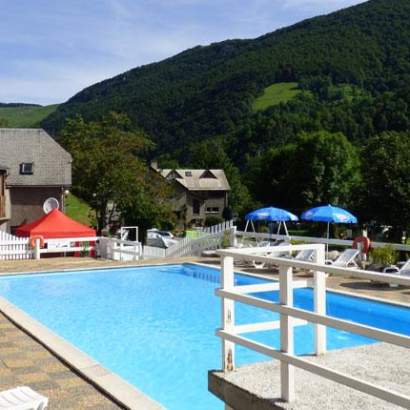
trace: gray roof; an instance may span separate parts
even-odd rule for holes
[[[0,128],[0,163],[8,169],[7,185],[12,186],[71,186],[71,168],[72,158],[70,154],[66,151],[48,134],[42,129],[22,129]],[[33,163],[33,175],[24,175],[20,174],[20,163]]]
[[[208,170],[204,169],[163,169],[159,171],[163,177],[169,180],[175,180],[190,191],[229,191],[230,187],[223,169],[212,169]]]

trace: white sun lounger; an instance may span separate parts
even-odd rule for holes
[[[360,252],[359,250],[355,249],[347,249],[339,255],[337,259],[333,261],[331,260],[326,260],[326,264],[338,267],[353,268],[351,267],[357,268],[358,266],[355,260],[359,254]]]
[[[313,258],[315,253],[315,250],[311,249],[305,249],[300,251],[299,251],[293,259],[299,261],[303,261],[308,262],[312,261]]]
[[[400,268],[396,266],[386,267],[383,271],[383,273],[388,273],[406,276],[409,276],[410,278],[410,259],[408,259]]]
[[[1,392],[0,395],[0,410],[43,410],[47,407],[48,403],[48,398],[41,395],[33,390],[29,387],[23,386]]]

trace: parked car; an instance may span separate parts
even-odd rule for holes
[[[149,246],[157,247],[162,248],[168,248],[177,243],[178,241],[171,232],[167,231],[159,230],[156,228],[154,228],[147,231],[147,239],[146,244]]]

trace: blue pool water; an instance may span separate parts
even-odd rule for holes
[[[219,286],[219,270],[186,264],[175,265],[86,271],[65,273],[26,275],[0,278],[0,294],[63,337],[164,405],[171,410],[195,409],[199,410],[222,409],[222,403],[207,392],[207,370],[220,368],[220,341],[214,334],[216,328],[220,326],[220,303],[213,290]],[[327,311],[330,315],[410,335],[410,309],[327,292]],[[327,348],[332,349],[374,343],[369,339],[349,333],[328,328]],[[237,324],[271,320],[277,318],[275,314],[237,303]],[[296,353],[301,354],[313,352],[313,326],[307,325],[295,328]],[[312,289],[297,289],[294,296],[296,306],[312,310]],[[279,347],[279,332],[275,330],[247,336],[275,347]],[[243,364],[267,358],[238,346],[237,363]],[[236,274],[236,283],[242,285],[264,281]],[[257,295],[275,301],[279,298],[277,292],[270,292]]]

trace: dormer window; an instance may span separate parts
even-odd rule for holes
[[[205,170],[201,175],[200,177],[201,179],[204,178],[209,178],[216,179],[217,177],[209,170]]]
[[[20,166],[20,174],[25,175],[32,175],[33,173],[33,163],[21,163]]]

